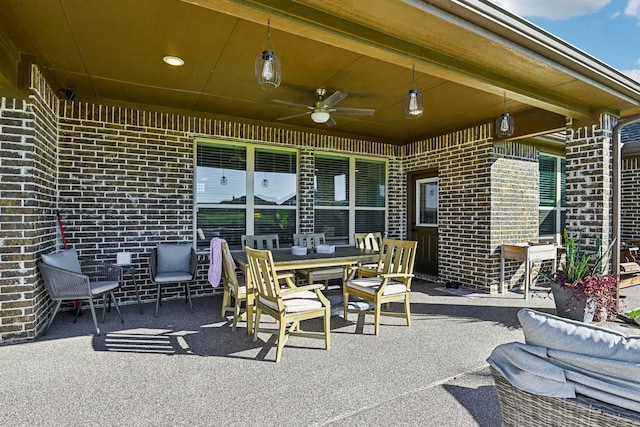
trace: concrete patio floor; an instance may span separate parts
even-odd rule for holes
[[[363,320],[353,313],[347,321],[340,316],[331,318],[331,351],[323,350],[323,341],[292,337],[284,349],[281,363],[274,363],[276,341],[265,333],[255,344],[246,333],[244,321],[234,334],[230,320],[220,317],[221,296],[194,298],[194,313],[189,312],[184,300],[164,301],[157,319],[153,315],[155,307],[150,303],[144,305],[144,314],[139,314],[137,305],[122,306],[125,323],[121,324],[115,312],[108,313],[100,336],[95,336],[88,310],[74,325],[71,312],[59,313],[47,335],[32,342],[1,346],[0,424],[9,426],[98,425],[196,425],[361,426],[382,425],[499,426],[501,421],[498,400],[486,360],[494,347],[501,343],[524,340],[516,315],[525,306],[554,314],[553,300],[544,292],[535,292],[527,302],[517,291],[499,295],[456,296],[440,291],[441,284],[416,280],[412,296],[413,325],[409,328],[398,318],[383,318],[380,335],[374,336],[370,315]],[[640,286],[623,289],[626,311],[640,307]],[[629,334],[640,334],[640,328],[611,321],[608,325]],[[319,330],[320,322],[303,322],[304,329]]]

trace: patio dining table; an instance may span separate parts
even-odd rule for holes
[[[280,272],[289,271],[300,269],[308,269],[332,267],[345,267],[344,280],[350,277],[353,266],[360,263],[371,263],[377,261],[379,257],[379,252],[372,250],[362,249],[352,246],[347,246],[343,247],[336,247],[334,253],[319,253],[311,251],[304,255],[293,255],[290,249],[271,250],[276,271]],[[250,276],[247,271],[248,265],[248,261],[246,253],[242,251],[232,251],[232,256],[237,266],[245,272],[245,281],[247,288],[247,330],[249,334],[253,331],[253,318],[254,296],[253,287],[250,282]]]

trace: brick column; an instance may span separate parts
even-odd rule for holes
[[[618,119],[614,116],[603,112],[598,124],[574,129],[571,120],[567,121],[566,140],[566,161],[567,165],[566,180],[567,213],[566,228],[569,235],[575,238],[581,237],[581,242],[584,250],[595,251],[597,237],[601,238],[605,247],[611,239],[612,227],[612,130]]]

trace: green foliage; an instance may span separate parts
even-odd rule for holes
[[[561,268],[564,281],[568,283],[575,283],[588,276],[601,275],[608,265],[610,256],[615,240],[611,243],[606,251],[602,252],[601,249],[602,242],[601,238],[597,238],[596,243],[596,250],[595,254],[583,252],[580,247],[579,238],[577,244],[574,239],[570,238],[565,230],[563,236],[564,236],[566,253],[566,266]],[[596,258],[592,261],[594,254]]]

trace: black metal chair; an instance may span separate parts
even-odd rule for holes
[[[107,305],[108,294],[114,302],[115,307],[122,322],[125,323],[114,295],[113,291],[120,286],[121,274],[121,269],[116,265],[93,261],[80,263],[75,249],[70,249],[54,253],[43,255],[38,267],[50,296],[52,300],[57,302],[53,313],[43,333],[47,333],[63,301],[88,300],[97,335],[101,335],[96,317],[93,299],[102,297],[104,306],[102,319],[104,323]]]
[[[159,245],[151,251],[149,259],[149,268],[151,281],[157,285],[156,317],[158,317],[159,307],[161,303],[161,297],[162,287],[171,284],[184,283],[185,288],[186,300],[189,304],[191,313],[193,310],[189,284],[196,278],[197,262],[197,256],[195,251],[191,244],[159,244]]]

